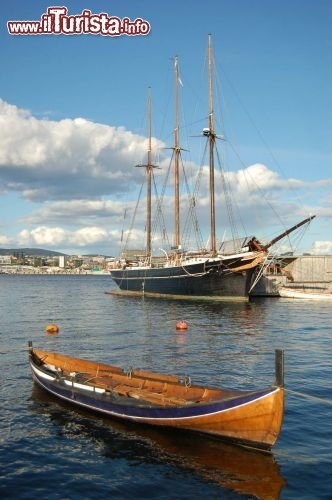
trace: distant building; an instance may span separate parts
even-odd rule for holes
[[[12,259],[11,255],[0,255],[0,265],[10,265],[12,261]]]
[[[66,268],[67,261],[67,257],[65,256],[60,255],[59,258],[59,267],[62,268]]]

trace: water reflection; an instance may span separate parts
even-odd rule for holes
[[[244,334],[254,334],[265,333],[259,328],[263,322],[266,311],[263,307],[257,310],[257,304],[255,301],[245,302],[212,301],[163,299],[150,297],[131,297],[114,295],[109,295],[110,304],[120,313],[124,313],[123,317],[127,317],[130,310],[139,310],[139,318],[136,318],[142,326],[145,334],[153,336],[156,329],[170,327],[175,327],[176,322],[180,321],[184,321],[188,323],[189,328],[194,327],[199,329],[203,332],[206,330],[218,333],[221,329],[225,333],[234,334],[234,325]]]
[[[176,332],[175,337],[175,341],[178,348],[178,352],[181,353],[185,353],[185,349],[184,347],[186,343],[187,337],[186,338],[186,333],[180,332]]]
[[[80,437],[87,445],[92,447],[94,452],[109,458],[124,459],[142,464],[155,463],[174,466],[189,470],[205,480],[210,481],[224,488],[253,497],[263,499],[278,499],[281,491],[285,483],[280,473],[279,467],[272,454],[266,454],[248,450],[205,437],[188,433],[183,433],[137,425],[132,423],[124,423],[115,419],[95,417],[81,409],[73,410],[71,406],[48,395],[38,387],[34,385],[31,398],[34,403],[32,410],[42,417],[46,416],[58,427],[57,432],[69,439]]]

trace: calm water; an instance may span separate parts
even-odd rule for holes
[[[247,304],[213,304],[117,297],[103,293],[114,288],[110,278],[99,276],[4,276],[0,277],[0,329],[1,389],[0,440],[0,495],[6,498],[183,498],[291,498],[310,499],[331,498],[332,486],[332,313],[330,304],[295,301],[284,299],[257,299]],[[145,368],[180,375],[191,375],[193,382],[244,388],[266,385],[274,380],[273,349],[284,348],[286,355],[286,388],[313,396],[306,398],[287,391],[284,423],[281,435],[271,455],[251,452],[210,439],[126,424],[78,411],[47,396],[31,382],[27,356],[27,341],[31,339],[36,347],[112,363],[125,367]],[[44,325],[54,322],[60,326],[58,336],[45,336]],[[190,329],[184,334],[176,333],[175,325],[178,320],[187,320]]]

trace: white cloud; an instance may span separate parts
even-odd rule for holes
[[[124,211],[132,206],[132,202],[127,202],[116,200],[99,200],[79,199],[81,200],[57,201],[43,204],[42,207],[30,215],[22,217],[21,221],[24,223],[35,224],[48,224],[52,223],[73,224],[86,224],[88,221],[100,219],[111,218],[117,221],[122,220],[124,215]]]
[[[317,207],[315,211],[315,213],[321,217],[331,218],[332,216],[332,206],[330,207]]]
[[[21,231],[18,237],[19,243],[22,246],[63,247],[70,245],[79,247],[92,246],[99,243],[109,242],[111,236],[119,237],[119,233],[116,231],[112,233],[107,231],[103,228],[94,226],[72,231],[66,230],[60,227],[54,227],[40,226],[30,231],[26,229]]]
[[[11,240],[6,236],[4,235],[0,235],[0,245],[4,246],[7,245],[11,244]]]
[[[58,248],[107,247],[113,243],[114,248],[118,248],[121,236],[122,227],[127,228],[135,206],[138,187],[144,181],[144,170],[132,168],[145,159],[147,145],[146,138],[123,129],[91,122],[81,118],[53,121],[34,117],[30,112],[9,104],[0,99],[0,194],[8,191],[17,192],[29,202],[41,202],[37,209],[19,218],[25,228],[16,239],[16,244],[23,246],[38,246]],[[277,230],[276,225],[280,225],[276,212],[283,218],[284,226],[289,226],[313,212],[326,218],[331,217],[331,199],[328,194],[317,203],[317,189],[328,189],[332,182],[331,178],[308,183],[298,179],[285,179],[277,172],[259,163],[238,170],[226,172],[225,178],[236,203],[235,220],[242,222],[245,229],[240,230],[259,234],[263,231]],[[196,207],[203,231],[208,228],[208,167],[204,166],[202,170],[201,188],[196,199]],[[229,233],[224,193],[216,166],[216,199],[218,219],[218,231]],[[138,224],[132,234],[132,245],[141,248],[145,241],[145,202],[142,198],[136,220]],[[173,194],[171,188],[166,190],[164,199],[165,219],[170,239],[173,228]],[[199,168],[192,160],[186,163],[186,172],[189,184],[193,188]],[[160,162],[162,169],[155,172],[157,176],[165,176],[169,161],[164,157]],[[0,239],[0,245],[13,244],[4,234]],[[294,199],[302,193],[305,206]],[[165,145],[160,141],[154,139],[154,146],[160,148]],[[124,209],[128,209],[127,220],[123,221]],[[185,217],[181,217],[181,225],[183,229]],[[156,205],[155,201],[152,208],[155,214]]]
[[[42,226],[34,229],[30,231],[26,229],[21,231],[18,238],[20,245],[25,246],[33,246],[37,245],[44,246],[55,246],[63,244],[66,240],[69,235],[63,228],[57,227],[53,228]]]
[[[81,198],[128,191],[130,185],[141,181],[141,171],[132,167],[143,160],[147,150],[147,139],[131,132],[122,127],[114,127],[96,123],[80,118],[57,121],[36,118],[28,111],[20,109],[0,99],[0,124],[2,132],[0,136],[0,189],[20,191],[26,199],[35,200]],[[155,150],[165,146],[161,141],[153,140],[153,146]]]
[[[96,123],[80,118],[57,121],[36,118],[29,111],[21,109],[0,99],[0,124],[2,131],[0,138],[0,190],[19,191],[25,199],[38,201],[93,197],[98,197],[109,194],[126,192],[142,180],[142,172],[132,167],[144,159],[147,148],[147,138],[131,132],[122,127],[114,127]],[[229,172],[225,175],[229,183],[238,194],[254,193],[260,190],[287,190],[303,187],[305,182],[295,179],[281,179],[278,173],[261,164],[255,164],[235,172]],[[160,152],[165,145],[161,141],[154,139],[153,149]],[[204,166],[202,182],[203,189],[208,186],[207,175],[208,169]],[[197,166],[190,171],[195,175],[198,171]],[[330,180],[317,181],[324,185]],[[161,160],[163,167],[166,162]]]
[[[82,228],[76,231],[70,235],[70,242],[75,245],[82,246],[94,245],[99,242],[107,240],[109,236],[106,230],[102,228],[98,227],[85,227],[87,228]]]
[[[332,255],[332,241],[315,241],[312,246],[309,252],[314,255]]]
[[[228,181],[235,190],[240,194],[246,193],[249,194],[259,191],[278,190],[292,190],[304,187],[305,183],[303,181],[295,179],[284,179],[280,178],[279,174],[262,164],[257,163],[235,172],[228,172],[226,175]]]

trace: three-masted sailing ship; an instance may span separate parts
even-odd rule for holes
[[[147,189],[146,224],[146,247],[143,255],[131,256],[122,255],[116,268],[111,270],[111,276],[121,290],[138,294],[171,297],[205,299],[209,297],[216,299],[247,299],[254,274],[266,259],[270,244],[262,245],[255,237],[245,237],[238,240],[237,245],[225,245],[217,246],[216,229],[215,187],[214,177],[215,173],[214,158],[217,137],[214,121],[211,35],[208,37],[208,64],[209,116],[208,127],[203,129],[203,136],[207,137],[209,152],[209,183],[210,227],[209,248],[187,251],[183,249],[180,239],[180,204],[179,181],[179,161],[181,149],[179,142],[179,117],[178,112],[179,90],[179,80],[177,57],[175,61],[175,79],[176,85],[175,100],[176,104],[173,153],[174,159],[174,245],[169,253],[165,251],[165,258],[156,258],[152,255],[151,234],[151,210],[152,206],[151,189],[152,172],[155,167],[152,162],[151,119],[151,95],[148,96],[148,146],[147,163],[141,166],[145,168]],[[312,218],[310,218],[293,227],[287,233],[305,223]]]

